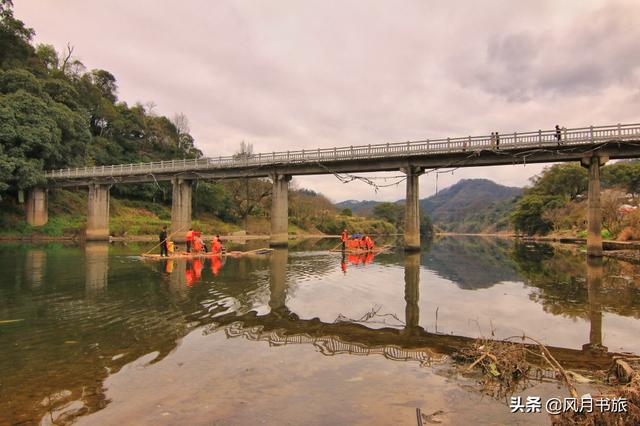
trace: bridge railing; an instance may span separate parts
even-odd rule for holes
[[[137,175],[218,169],[257,167],[274,165],[308,163],[327,163],[363,159],[453,154],[486,150],[502,150],[557,147],[559,145],[576,145],[593,144],[607,141],[640,139],[640,124],[619,124],[607,126],[561,129],[559,141],[556,129],[519,133],[502,133],[497,136],[474,136],[353,146],[252,154],[151,162],[147,163],[113,165],[52,170],[45,173],[46,178],[63,179]]]

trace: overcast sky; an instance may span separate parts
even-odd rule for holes
[[[255,152],[389,142],[553,128],[557,122],[566,128],[640,121],[640,1],[597,0],[389,1],[364,0],[270,1],[64,0],[14,0],[16,16],[36,30],[36,41],[51,44],[60,50],[70,41],[77,56],[88,68],[103,68],[113,73],[118,81],[120,99],[129,103],[154,101],[158,113],[170,116],[182,112],[188,116],[197,146],[210,156],[233,154],[242,140],[253,143]],[[393,200],[404,197],[404,184],[377,192],[362,183],[342,184],[331,176],[295,177],[296,186],[319,190],[336,202],[348,199]],[[536,165],[461,169],[438,177],[439,190],[463,178],[484,177],[505,185],[522,186],[543,167]],[[432,173],[421,178],[421,197],[434,193],[436,179]]]

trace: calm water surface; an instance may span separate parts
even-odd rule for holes
[[[509,240],[444,237],[417,254],[392,253],[366,257],[346,256],[330,251],[336,240],[303,241],[265,256],[194,261],[144,261],[137,255],[149,248],[142,245],[49,245],[0,244],[0,424],[62,424],[72,422],[91,424],[416,424],[416,407],[428,414],[442,410],[434,419],[445,424],[548,424],[546,415],[511,415],[505,402],[480,395],[476,376],[460,374],[451,364],[449,356],[481,335],[501,338],[526,333],[556,348],[557,356],[576,368],[599,367],[599,356],[608,351],[640,353],[640,291],[638,267],[614,261],[587,264],[585,256],[545,245],[519,244]],[[544,383],[527,390],[526,395],[568,396],[554,384]],[[265,242],[253,242],[249,249],[262,246]]]

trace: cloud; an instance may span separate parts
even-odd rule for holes
[[[63,2],[16,2],[16,15],[37,30],[37,40],[61,47],[70,41],[87,67],[109,69],[118,79],[120,98],[129,102],[154,100],[160,113],[170,116],[183,111],[189,118],[197,145],[209,156],[232,154],[242,140],[253,143],[257,152],[389,142],[552,128],[557,122],[568,127],[637,121],[640,56],[638,52],[640,5],[634,1],[580,0],[559,2],[551,0],[441,2],[420,0],[391,3],[384,1],[328,0],[260,2],[246,0],[209,2],[200,0],[178,4],[164,0],[124,1],[70,0]],[[343,185],[330,176],[297,178],[299,185],[312,187],[337,201],[350,198],[396,199],[404,197],[404,186],[376,192],[358,183]],[[463,169],[438,178],[438,189],[461,178],[486,177],[508,185],[526,185],[530,176],[539,172],[542,166],[512,167]],[[435,191],[435,176],[421,177],[423,197]]]
[[[481,54],[468,57],[471,66],[457,70],[457,80],[465,86],[479,87],[489,93],[500,96],[513,103],[517,103],[563,96],[598,96],[606,89],[619,85],[637,86],[639,81],[636,72],[640,67],[640,58],[636,41],[640,36],[640,29],[636,24],[640,14],[638,4],[613,2],[588,11],[577,7],[574,16],[552,26],[546,21],[542,21],[540,28],[524,30],[516,29],[490,35],[480,48]],[[459,52],[455,52],[449,63],[460,63]]]

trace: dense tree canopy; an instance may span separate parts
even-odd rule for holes
[[[587,171],[577,163],[564,163],[545,168],[540,175],[534,176],[531,180],[532,186],[526,189],[524,195],[519,199],[511,213],[511,220],[516,230],[528,234],[547,234],[553,227],[553,216],[567,216],[571,210],[567,207],[584,196],[588,188],[588,182]],[[604,166],[601,170],[601,180],[604,188],[618,188],[631,193],[636,193],[640,191],[640,161],[622,161]],[[562,222],[562,217],[556,217],[556,225]],[[618,209],[614,206],[610,209],[615,214]]]

